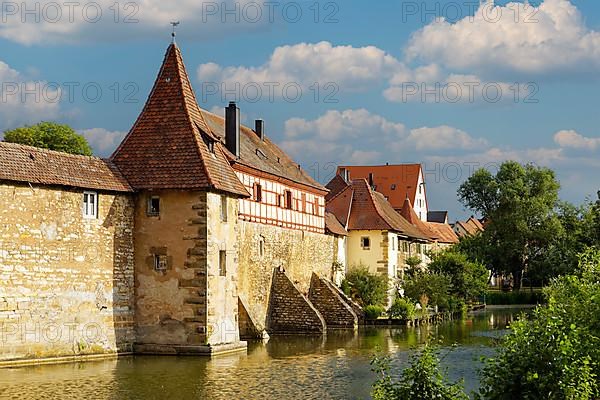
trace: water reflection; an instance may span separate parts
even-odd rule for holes
[[[457,343],[461,344],[443,360],[452,379],[464,377],[468,390],[476,387],[480,356],[493,354],[492,338],[501,335],[518,314],[519,310],[494,310],[473,315],[464,320],[435,325],[410,328],[403,327],[386,329],[365,328],[359,331],[330,331],[326,337],[274,337],[267,343],[251,343],[247,354],[239,354],[207,360],[202,358],[134,357],[108,361],[0,370],[0,398],[13,399],[215,399],[367,399],[374,376],[370,371],[369,361],[377,348],[391,356],[393,365],[398,372],[405,367],[412,348],[431,337],[447,346]]]

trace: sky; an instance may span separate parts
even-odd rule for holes
[[[600,190],[600,151],[600,1],[552,0],[521,2],[464,0],[452,1],[355,1],[161,0],[33,1],[0,1],[0,131],[49,119],[70,125],[87,138],[98,156],[108,157],[140,114],[171,39],[171,21],[179,21],[176,38],[201,107],[220,114],[229,101],[238,101],[244,124],[251,126],[257,117],[266,120],[267,135],[284,149],[316,179],[326,184],[339,164],[423,163],[430,209],[449,210],[451,221],[471,215],[458,201],[455,190],[478,167],[494,172],[500,163],[509,159],[554,169],[561,184],[561,199],[580,204]]]

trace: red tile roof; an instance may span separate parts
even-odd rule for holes
[[[317,182],[305,171],[267,137],[262,141],[253,130],[243,125],[240,128],[240,157],[236,158],[223,146],[230,162],[236,170],[244,167],[260,171],[275,177],[280,177],[285,179],[290,183],[294,183],[305,186],[324,195],[327,189]],[[201,113],[209,128],[211,133],[225,144],[225,119],[222,117],[202,109],[200,109]]]
[[[329,212],[325,212],[325,221],[326,231],[335,235],[342,236],[347,236],[348,234],[347,230],[342,225],[338,220],[335,215]]]
[[[326,197],[326,201],[327,201],[335,196],[343,190],[347,188],[349,185],[343,178],[343,177],[337,174],[336,175],[330,182],[326,184],[326,188],[330,191],[329,192]]]
[[[176,45],[172,43],[168,48],[156,81],[142,112],[131,130],[111,158],[132,186],[137,189],[212,189],[242,196],[250,196],[232,169],[220,143],[215,144],[212,155],[205,141],[215,140],[199,108],[186,71],[180,51]]]
[[[430,227],[428,223],[422,221],[416,214],[413,208],[410,200],[406,197],[400,212],[403,217],[420,231],[428,238],[432,240],[436,241],[440,239],[440,234],[435,230]]]
[[[327,202],[327,211],[335,215],[342,224],[346,221],[346,230],[390,230],[414,239],[427,240],[427,237],[407,221],[398,213],[393,208],[386,200],[382,194],[372,190],[364,179],[358,179],[352,181],[350,185],[343,189],[336,195]]]
[[[83,189],[122,192],[131,192],[132,189],[116,167],[111,162],[94,157],[75,155],[28,146],[4,142],[0,142],[0,181],[11,181],[35,184],[82,188]]]
[[[429,227],[435,231],[438,235],[438,242],[448,244],[454,244],[460,242],[458,237],[449,224],[443,223],[432,222],[428,222]]]
[[[415,201],[419,176],[421,173],[421,164],[401,164],[397,165],[369,166],[338,166],[338,174],[345,168],[349,173],[350,179],[369,179],[369,174],[373,174],[373,183],[375,190],[383,194],[388,200],[395,210],[401,210],[407,194],[413,205]]]

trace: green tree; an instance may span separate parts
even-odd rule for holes
[[[372,385],[372,400],[417,400],[430,399],[453,400],[465,400],[469,398],[465,393],[461,383],[451,383],[446,380],[441,371],[439,365],[440,361],[435,348],[427,344],[421,351],[411,356],[410,366],[403,371],[399,380],[395,381],[390,374],[390,363],[388,358],[376,356],[372,361],[373,370],[378,376],[378,380]]]
[[[488,222],[482,239],[489,254],[485,257],[489,263],[488,267],[496,272],[512,275],[516,288],[520,288],[524,271],[545,253],[554,238],[561,233],[562,228],[555,212],[558,201],[559,185],[552,170],[531,165],[521,165],[517,162],[507,161],[501,165],[496,175],[492,175],[489,171],[482,169],[476,171],[458,190],[459,199],[466,207],[482,215]]]
[[[600,399],[600,339],[597,334],[600,330],[600,282],[597,277],[600,272],[600,252],[591,250],[580,255],[579,270],[577,274],[558,278],[544,291],[548,298],[548,305],[537,308],[530,319],[523,319],[511,325],[512,332],[501,341],[498,355],[488,361],[482,373],[480,397],[490,400],[538,399],[561,400],[565,399],[582,400]]]
[[[477,262],[469,261],[466,254],[462,253],[455,249],[450,249],[433,255],[433,259],[429,266],[430,271],[448,276],[451,282],[451,286],[450,293],[466,301],[474,300],[485,292],[487,288],[489,273],[486,267],[482,264]]]
[[[91,148],[86,140],[83,136],[76,133],[71,127],[51,122],[42,122],[35,125],[22,127],[10,130],[4,132],[4,141],[8,142],[21,144],[69,153],[90,156],[93,154]]]
[[[443,274],[424,272],[417,272],[412,276],[405,279],[402,285],[406,296],[416,302],[420,302],[424,308],[428,305],[437,306],[442,310],[450,310],[450,301],[451,281],[449,277]]]
[[[362,307],[371,306],[383,306],[387,304],[387,299],[389,287],[389,283],[386,277],[370,273],[367,267],[361,265],[350,268],[341,286],[346,295],[358,302]]]

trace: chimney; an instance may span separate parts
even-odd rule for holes
[[[225,112],[225,136],[226,146],[229,151],[239,158],[240,156],[240,112],[235,102],[230,102],[228,107],[226,107]]]
[[[265,124],[264,120],[260,119],[256,119],[258,120],[255,120],[255,132],[260,139],[263,140],[264,140],[265,136]]]
[[[346,183],[350,183],[350,174],[348,170],[349,169],[344,168],[340,168],[340,174],[342,178],[343,178]]]

